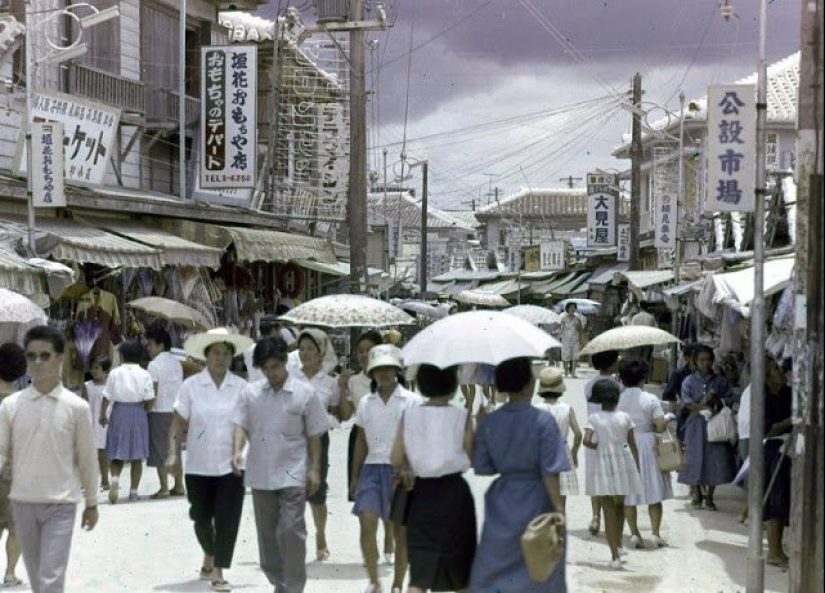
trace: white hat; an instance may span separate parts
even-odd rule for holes
[[[368,376],[375,368],[382,367],[395,367],[402,371],[403,367],[400,349],[395,346],[387,344],[375,346],[369,351],[368,357],[367,372]]]
[[[184,344],[184,349],[189,356],[196,359],[202,360],[206,359],[205,351],[209,346],[219,343],[227,343],[232,345],[234,349],[234,355],[240,355],[252,346],[254,342],[251,338],[232,332],[226,327],[222,327],[208,330],[207,332],[196,334],[187,339]]]
[[[556,395],[560,395],[564,393],[566,389],[565,383],[563,379],[562,372],[558,369],[554,367],[545,367],[539,374],[539,382],[538,393],[547,393]]]

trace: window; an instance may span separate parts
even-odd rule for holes
[[[120,75],[121,42],[119,18],[113,18],[83,30],[82,35],[82,42],[88,44],[88,52],[78,61],[83,65],[115,74]],[[119,0],[96,0],[93,4],[99,10],[119,6]],[[79,25],[74,19],[66,17],[67,22],[71,30],[73,40],[80,33],[78,29]],[[80,16],[86,16],[90,13],[88,8],[80,8],[75,11]]]

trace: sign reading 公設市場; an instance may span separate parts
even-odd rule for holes
[[[257,47],[231,45],[206,47],[201,48],[202,75],[200,177],[200,187],[205,188],[245,188],[254,187],[256,179],[257,129]]]
[[[708,176],[707,194],[704,206],[704,211],[755,211],[755,201],[756,93],[755,85],[713,85],[708,87],[707,178]]]

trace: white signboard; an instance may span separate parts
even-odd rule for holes
[[[615,195],[607,192],[597,192],[588,194],[588,247],[608,247],[616,245],[616,207],[617,199]]]
[[[66,200],[64,190],[64,174],[63,125],[59,123],[38,123],[32,124],[32,155],[33,161],[32,168],[35,173],[32,177],[33,207],[66,207]]]
[[[567,242],[563,240],[557,240],[553,241],[545,241],[540,244],[540,270],[564,270],[566,267],[566,258]]]
[[[115,107],[79,98],[54,91],[38,90],[32,105],[32,122],[42,121],[62,123],[64,132],[63,142],[65,150],[65,181],[78,184],[102,185],[104,181],[107,167],[110,160],[120,117],[121,110]],[[25,142],[19,142],[15,162],[15,171],[18,175],[26,176],[28,159]]]
[[[618,225],[617,230],[617,261],[622,262],[630,261],[630,225],[623,223]]]
[[[654,207],[654,248],[674,249],[676,245],[678,229],[678,190],[677,165],[676,161],[667,161],[671,149],[656,147],[654,153],[653,187]]]
[[[670,269],[674,267],[674,251],[671,249],[663,249],[659,248],[661,249],[657,249],[657,265],[658,269]]]
[[[708,189],[704,210],[709,211],[753,211],[755,207],[754,189],[755,181],[756,85],[713,85],[708,87],[708,138],[707,149]]]
[[[257,141],[257,50],[255,46],[232,46],[201,47],[201,61],[203,68],[201,95],[201,150],[200,187],[207,189],[226,188],[250,188],[255,186]]]

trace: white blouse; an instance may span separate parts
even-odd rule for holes
[[[391,451],[401,418],[405,410],[418,404],[420,400],[415,394],[403,388],[399,384],[385,404],[378,393],[372,393],[363,398],[360,402],[357,410],[355,423],[363,429],[368,449],[364,464],[389,464]]]
[[[339,424],[337,420],[329,411],[332,407],[339,405],[340,398],[337,378],[331,376],[323,371],[318,371],[312,378],[308,378],[301,367],[294,372],[294,376],[300,380],[307,382],[312,388],[321,403],[324,410],[327,414],[330,428],[336,428]]]
[[[130,403],[141,403],[155,398],[153,381],[150,373],[135,363],[125,363],[111,370],[104,389],[104,397],[111,402]]]
[[[467,410],[452,405],[442,406],[421,405],[407,409],[404,414],[403,436],[405,451],[411,467],[416,476],[424,478],[433,478],[466,471],[470,466],[470,460],[464,449],[464,438],[467,422]]]
[[[361,400],[367,395],[371,393],[371,379],[363,371],[350,377],[348,382],[349,398],[356,410]]]

